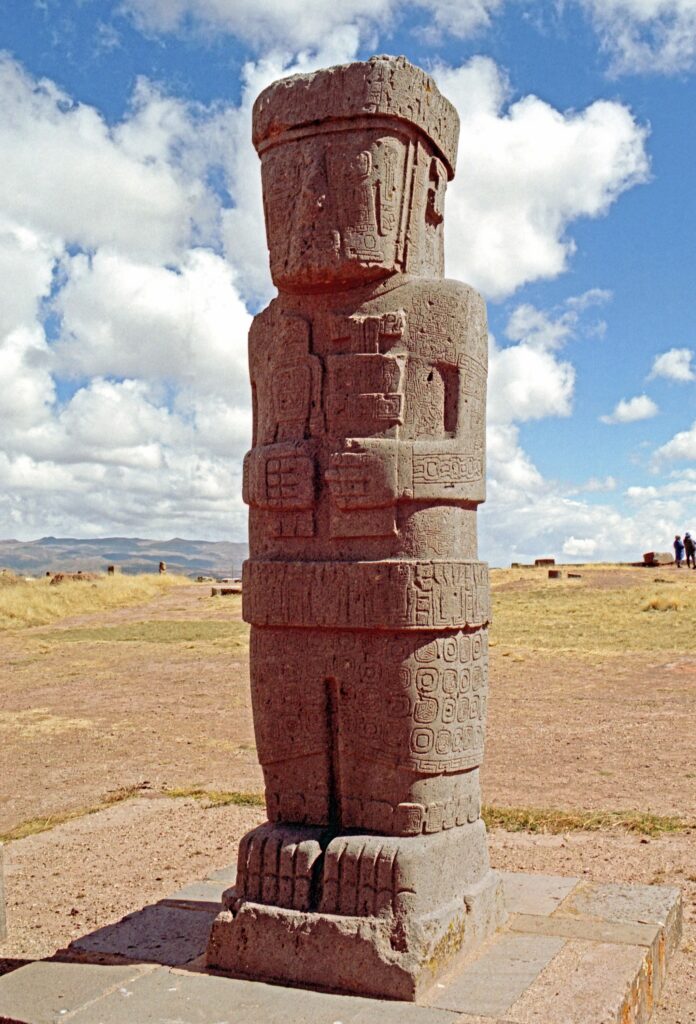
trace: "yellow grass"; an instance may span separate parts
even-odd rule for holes
[[[501,828],[510,832],[524,831],[533,833],[562,834],[567,832],[616,830],[655,837],[667,833],[690,831],[696,825],[678,817],[657,815],[635,811],[614,812],[610,811],[565,811],[553,809],[521,808],[507,808],[491,806],[483,806],[482,816],[488,828]]]
[[[47,624],[69,616],[146,603],[174,586],[191,582],[184,577],[167,574],[149,574],[127,575],[117,574],[113,576],[102,575],[93,580],[76,581],[66,580],[57,585],[50,585],[48,578],[28,581],[21,579],[13,585],[0,586],[0,629],[14,629]]]
[[[573,652],[578,654],[669,651],[696,652],[696,576],[674,574],[665,590],[656,593],[654,573],[641,569],[630,570],[631,586],[614,585],[604,586],[593,585],[592,576],[598,572],[598,567],[581,567],[582,580],[549,580],[539,571],[494,570],[493,575],[493,613],[492,642],[501,649],[510,648],[514,652],[526,651]]]
[[[0,835],[0,842],[7,843],[18,840],[50,830],[57,826],[88,815],[94,814],[111,806],[128,800],[135,796],[140,795],[141,791],[148,788],[147,784],[143,783],[127,787],[123,787],[106,794],[99,802],[88,806],[60,812],[47,816],[37,817],[21,823],[9,831]]]

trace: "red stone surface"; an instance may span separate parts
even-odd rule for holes
[[[484,891],[490,910],[472,916],[481,935],[499,915],[480,812],[478,769],[483,756],[488,680],[489,587],[486,566],[477,560],[476,511],[485,496],[485,407],[488,339],[484,302],[470,286],[443,279],[444,196],[455,162],[459,117],[428,76],[399,57],[373,60],[282,80],[263,92],[254,106],[254,139],[261,161],[271,273],[280,294],[253,322],[248,342],[254,418],[253,446],[244,464],[244,497],[249,506],[250,558],[244,569],[244,615],[251,624],[251,665],[254,720],[270,824],[247,837],[240,853],[238,887],[228,905],[241,917],[256,903],[285,909],[279,920],[302,910],[304,931],[332,913],[377,920],[387,943],[411,958],[405,974],[412,980],[432,953],[455,917],[466,931],[466,893]],[[244,952],[236,940],[220,951],[234,920],[217,929],[217,964],[244,972]],[[422,915],[431,913],[439,922],[423,940]],[[366,992],[366,982],[344,980],[338,986]],[[442,960],[472,942],[467,935]]]

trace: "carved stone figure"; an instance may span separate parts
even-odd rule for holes
[[[254,110],[254,143],[260,156],[271,273],[280,294],[253,321],[249,341],[254,426],[253,445],[244,465],[244,497],[250,508],[250,558],[244,569],[244,616],[251,625],[252,698],[258,753],[263,767],[269,823],[247,834],[240,846],[237,883],[211,933],[207,962],[240,975],[413,1000],[456,955],[471,949],[499,925],[503,915],[499,882],[489,865],[478,787],[486,718],[489,603],[487,566],[477,561],[476,509],[484,499],[487,332],[484,302],[468,285],[443,279],[444,189],[454,173],[459,124],[456,112],[425,73],[402,58],[377,58],[278,81],[259,95]]]

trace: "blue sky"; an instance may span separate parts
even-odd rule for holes
[[[401,53],[430,70],[463,117],[458,174],[447,195],[447,273],[476,285],[488,299],[491,336],[489,499],[481,514],[481,554],[495,564],[547,554],[570,560],[639,557],[643,550],[668,548],[674,533],[696,528],[696,351],[693,274],[696,227],[696,0],[416,0],[120,0],[0,0],[0,138],[4,155],[0,180],[0,536],[27,539],[45,534],[172,536],[244,539],[245,513],[240,500],[240,464],[250,436],[245,345],[250,317],[274,294],[267,272],[257,161],[249,142],[250,106],[259,90],[279,75],[385,52]]]

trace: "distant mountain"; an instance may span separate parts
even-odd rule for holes
[[[248,554],[247,543],[225,542],[214,542],[176,538],[160,541],[121,537],[85,539],[45,537],[35,541],[0,540],[0,568],[8,568],[17,573],[34,576],[56,571],[106,571],[106,567],[112,564],[124,573],[157,572],[160,561],[165,561],[169,571],[193,576],[208,575],[217,577],[238,576],[241,571],[241,564]]]

